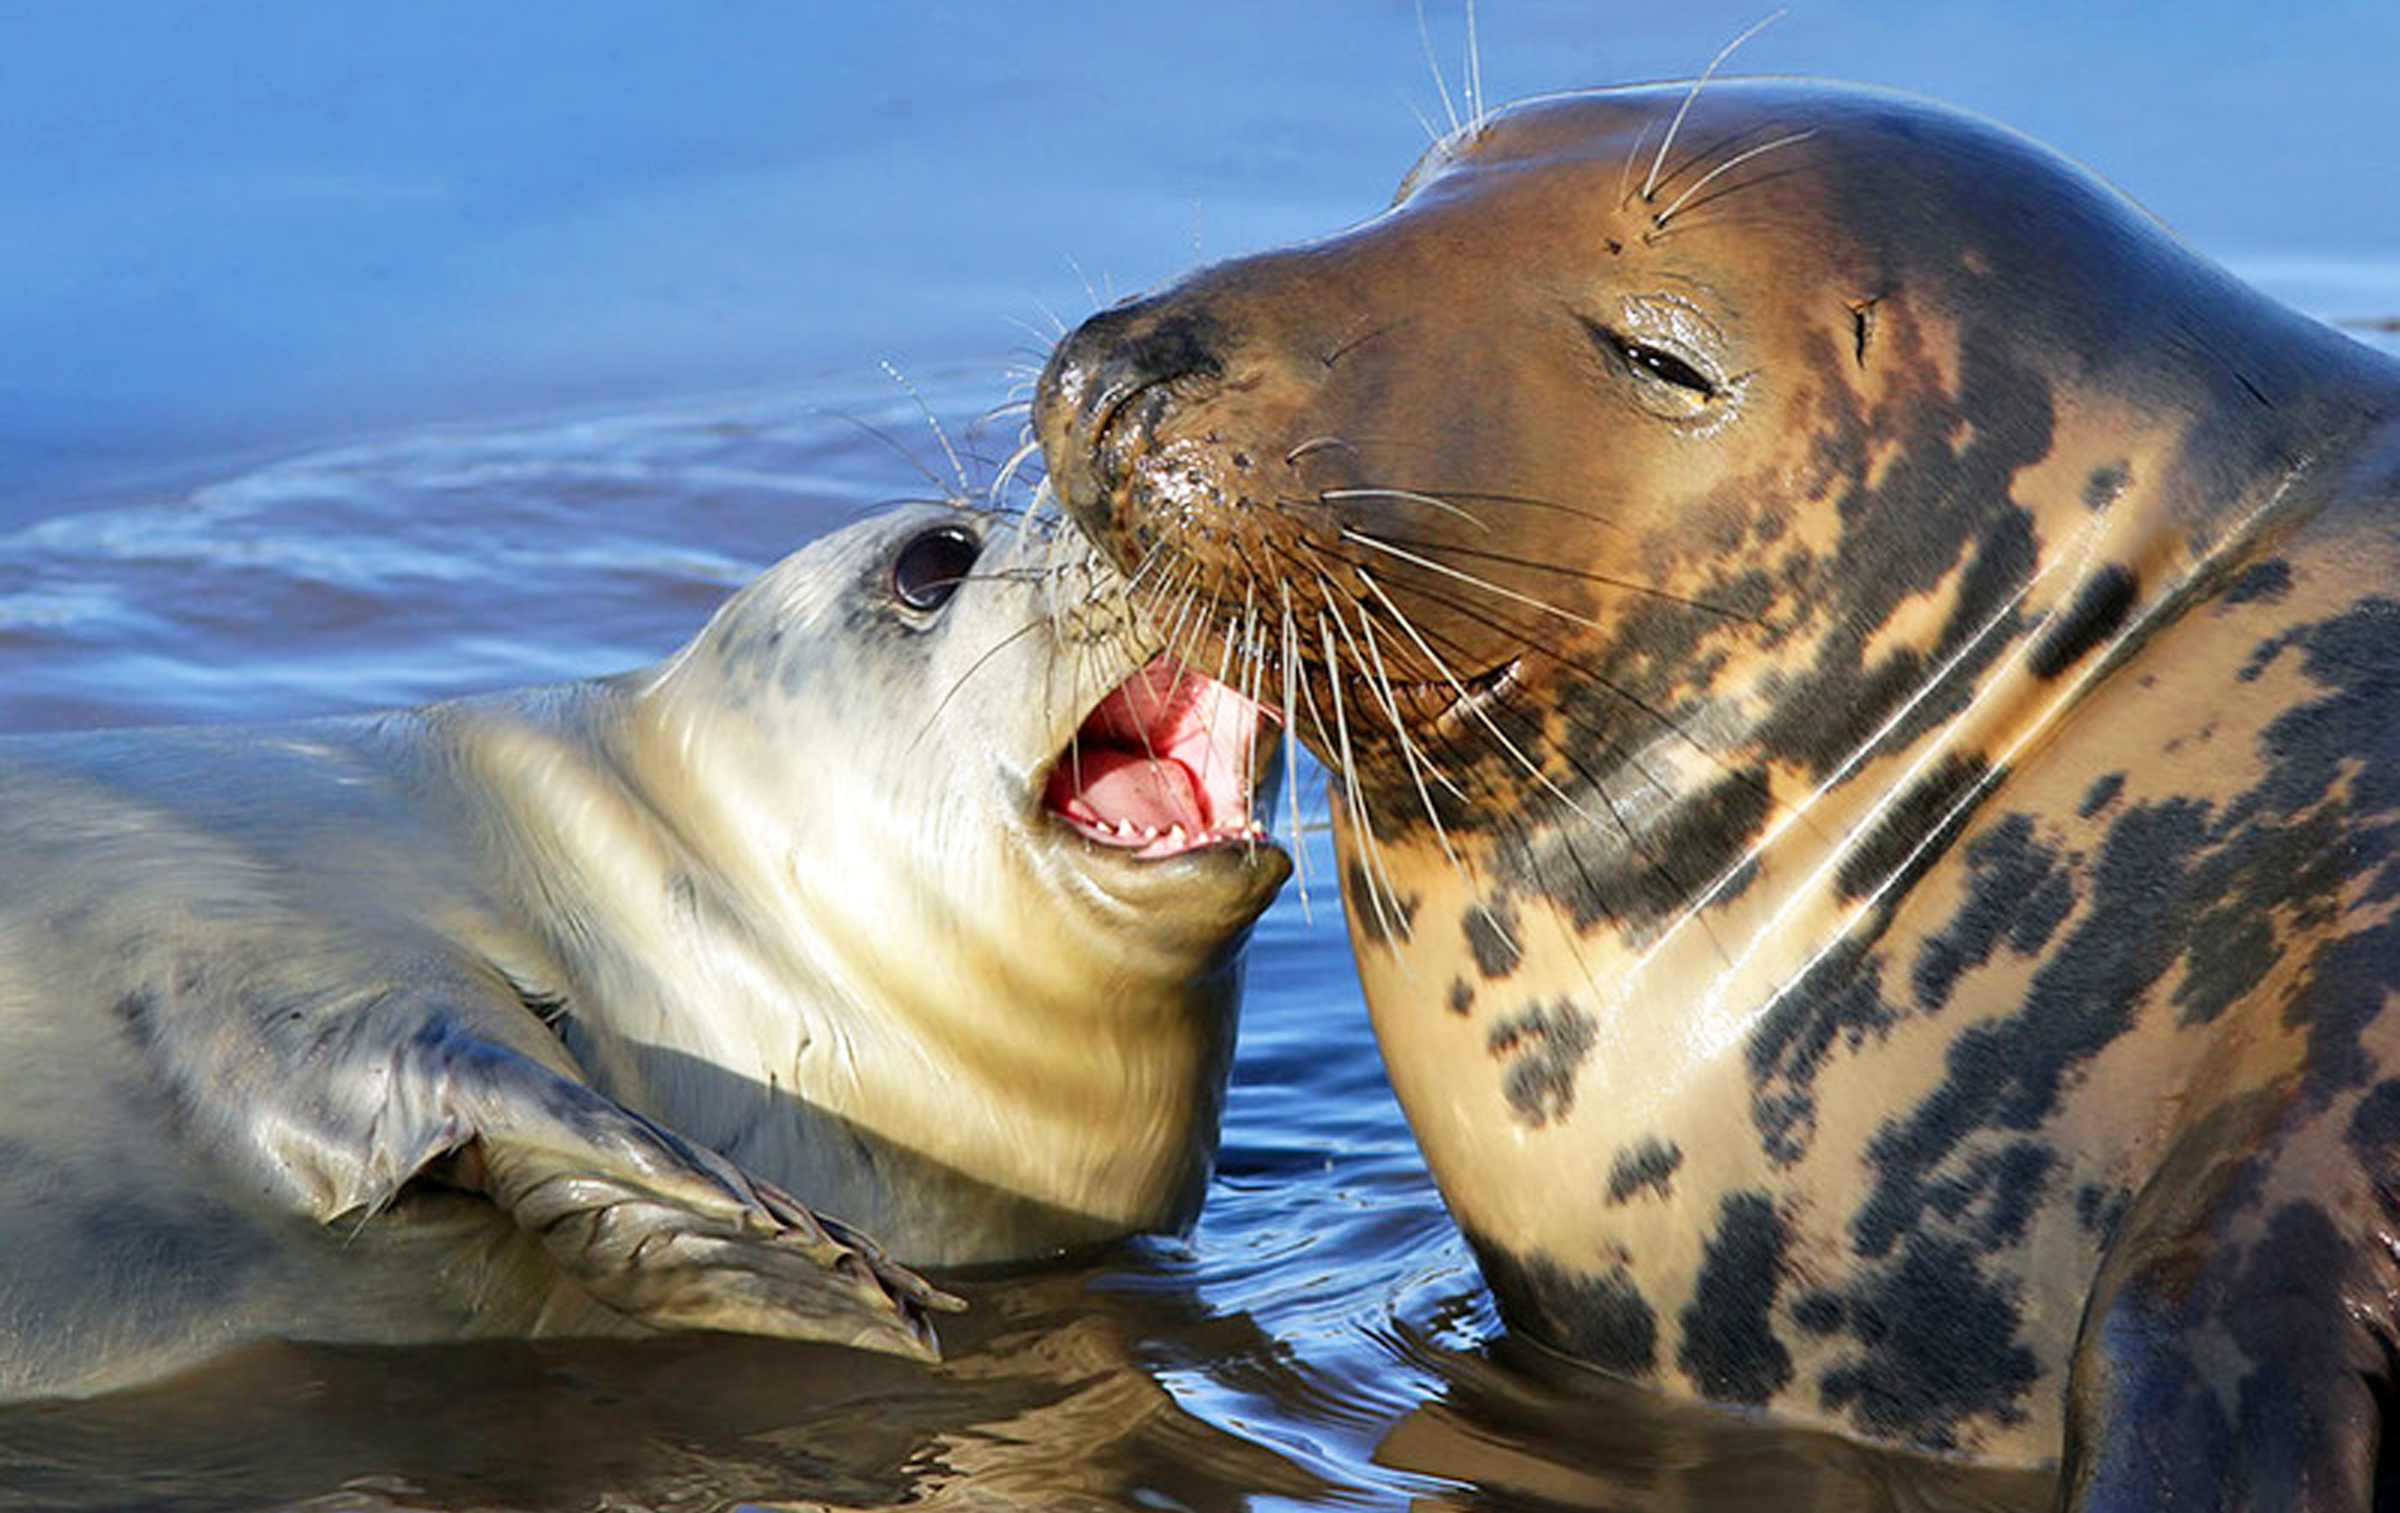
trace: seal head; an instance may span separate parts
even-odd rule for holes
[[[1242,942],[1290,868],[1258,822],[1276,748],[1250,701],[1168,657],[1117,577],[1078,540],[981,512],[928,506],[894,513],[813,547],[745,588],[680,656],[616,686],[614,760],[709,862],[709,871],[661,879],[671,916],[710,918],[710,950],[737,939],[706,1013],[683,990],[636,1018],[652,986],[561,984],[570,1002],[607,1003],[606,1015],[568,1015],[568,1041],[704,1141],[854,1220],[919,1265],[1019,1260],[1134,1232],[1179,1229],[1196,1212],[1209,1168],[1234,1028]],[[747,1092],[704,1086],[729,1075]]]

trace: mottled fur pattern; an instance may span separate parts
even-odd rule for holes
[[[2080,170],[2005,132],[1913,99],[1837,87],[1743,81],[1535,100],[1476,121],[1427,156],[1386,215],[1324,242],[1227,264],[1092,318],[1054,354],[1036,409],[1055,487],[1072,516],[1206,643],[1232,646],[1336,775],[1335,822],[1356,952],[1390,1072],[1434,1173],[1514,1326],[1659,1390],[1768,1408],[1875,1439],[2023,1464],[2065,1455],[2082,1507],[2365,1505],[2400,1278],[2389,1244],[2400,1123],[2400,537],[2400,369],[2240,286]]]

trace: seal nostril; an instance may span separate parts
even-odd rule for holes
[[[1221,376],[1221,333],[1215,320],[1202,314],[1175,311],[1152,299],[1119,306],[1090,317],[1066,338],[1052,358],[1041,384],[1040,406],[1045,412],[1068,411],[1067,423],[1086,447],[1096,441],[1128,400],[1160,384],[1195,376]]]

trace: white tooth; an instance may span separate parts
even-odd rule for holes
[[[1116,824],[1115,833],[1119,838],[1130,840],[1136,836],[1136,830],[1130,819],[1120,819]]]
[[[1184,829],[1180,823],[1175,823],[1168,832],[1168,841],[1171,846],[1181,847],[1187,844],[1188,838]]]
[[[1145,840],[1155,841],[1160,833],[1156,826],[1145,826],[1141,832]]]

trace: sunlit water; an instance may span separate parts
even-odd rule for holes
[[[598,1],[575,10],[425,6],[399,34],[332,27],[310,6],[259,4],[213,30],[101,23],[108,7],[21,6],[0,22],[0,193],[43,236],[0,241],[0,731],[279,717],[384,706],[632,667],[669,651],[757,567],[860,511],[959,482],[917,399],[875,371],[893,356],[979,481],[1016,440],[1016,419],[976,426],[1038,360],[1045,319],[1208,256],[1335,227],[1372,211],[1424,139],[1405,102],[1438,116],[1410,6],[1358,0],[1300,9],[1250,0],[1148,16],[1093,2],[1041,9],[722,6],[663,30],[644,7]],[[0,1508],[143,1508],[1298,1507],[1958,1509],[2042,1506],[2044,1478],[1933,1465],[1615,1388],[1506,1337],[1382,1081],[1315,832],[1300,837],[1312,898],[1289,889],[1258,930],[1217,1178],[1191,1236],[1133,1242],[1082,1266],[975,1283],[938,1369],[741,1339],[373,1351],[281,1346],[109,1402],[0,1409]],[[2057,4],[1999,11],[1829,3],[1800,9],[1745,52],[1750,66],[1865,77],[1961,99],[2085,155],[2266,287],[2328,318],[2400,317],[2400,199],[2381,117],[2400,29],[2376,7],[2325,5],[2263,21],[2120,19]],[[1750,4],[1647,8],[1486,1],[1484,69],[1495,95],[1689,71],[1760,13]],[[588,418],[513,425],[490,419],[565,403]]]

